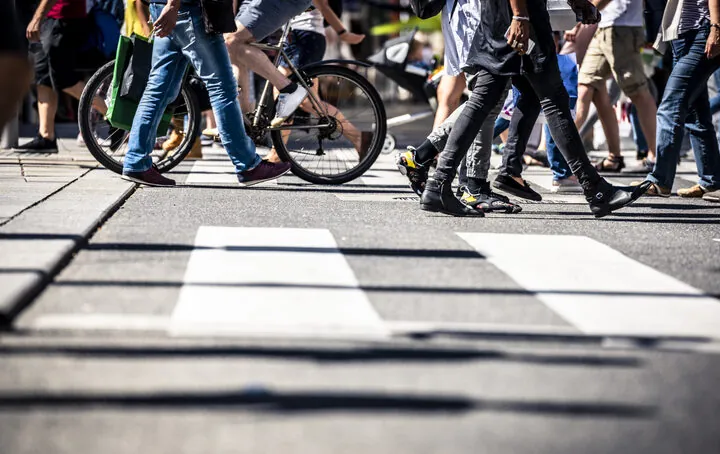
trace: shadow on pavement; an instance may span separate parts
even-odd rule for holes
[[[126,251],[153,252],[180,251],[207,250],[223,250],[235,252],[286,252],[309,253],[341,253],[348,256],[377,256],[400,257],[435,258],[455,258],[472,259],[485,258],[480,254],[473,250],[402,249],[388,248],[357,248],[343,247],[337,248],[315,247],[254,246],[232,246],[216,247],[198,246],[191,244],[134,243],[93,243],[86,246],[84,250],[103,250]]]
[[[558,289],[530,290],[518,288],[450,287],[408,286],[382,286],[362,285],[358,286],[323,284],[277,283],[248,283],[165,281],[132,281],[110,280],[60,280],[53,283],[54,286],[67,287],[89,287],[96,286],[119,287],[161,287],[178,288],[184,285],[193,286],[252,288],[287,288],[329,290],[359,289],[368,292],[415,293],[457,294],[478,295],[520,295],[524,296],[543,295],[583,295],[617,297],[627,296],[634,297],[658,297],[699,299],[709,297],[720,297],[720,295],[696,293],[633,291],[579,290],[562,290]]]
[[[348,411],[430,413],[434,412],[453,413],[479,412],[483,411],[554,415],[572,417],[652,418],[657,412],[656,407],[636,404],[581,401],[563,401],[474,399],[461,396],[384,393],[380,392],[325,392],[321,391],[281,392],[272,391],[265,388],[252,388],[226,392],[202,392],[194,391],[167,393],[36,393],[0,393],[0,411],[48,409],[58,410],[103,409],[113,408],[124,409],[175,409],[206,411],[215,409],[222,410],[246,410],[260,412],[344,412]]]
[[[111,346],[0,346],[0,357],[34,355],[43,356],[52,355],[99,358],[132,358],[136,359],[190,357],[201,359],[214,358],[275,358],[285,360],[292,360],[326,362],[382,362],[395,361],[410,362],[414,361],[425,362],[495,361],[518,362],[546,365],[607,367],[614,368],[637,368],[642,366],[642,361],[638,357],[625,355],[582,354],[532,353],[506,351],[495,349],[433,347],[363,347],[329,348],[255,346],[157,346],[145,347]]]

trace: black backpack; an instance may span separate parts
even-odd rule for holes
[[[423,19],[427,19],[435,16],[441,12],[446,3],[446,0],[410,0],[410,5],[413,12],[418,18]]]

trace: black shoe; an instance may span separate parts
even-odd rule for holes
[[[629,205],[640,197],[652,186],[652,182],[646,181],[636,186],[622,187],[614,186],[603,179],[595,189],[586,194],[586,198],[592,212],[597,219],[603,217],[614,211]]]
[[[396,164],[400,172],[408,178],[411,188],[418,196],[422,196],[429,174],[430,166],[420,164],[415,161],[415,148],[409,146],[406,151],[398,153],[396,157]]]
[[[531,188],[529,184],[524,179],[522,184],[518,183],[515,179],[507,175],[501,174],[498,175],[493,183],[493,187],[495,188],[516,196],[522,198],[535,201],[542,201],[542,196]]]
[[[459,189],[462,190],[461,202],[470,207],[487,213],[492,212],[500,212],[508,214],[516,214],[522,211],[522,206],[512,203],[506,196],[493,192],[490,188],[489,182],[481,190],[474,194],[470,192],[468,188],[464,186]]]
[[[422,194],[420,202],[422,211],[439,212],[453,216],[464,217],[484,217],[484,212],[465,205],[458,200],[452,192],[451,183],[443,183],[432,179],[428,181]]]
[[[38,135],[38,136],[29,142],[14,148],[13,150],[17,152],[25,152],[48,153],[58,153],[57,142],[56,138],[51,140]]]

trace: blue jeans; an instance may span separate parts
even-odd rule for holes
[[[573,175],[572,171],[557,146],[550,132],[549,126],[545,124],[544,129],[546,140],[546,150],[550,167],[553,173],[553,180],[557,181],[568,178]],[[569,102],[571,110],[574,110],[577,102],[577,97],[570,97]]]
[[[262,160],[255,151],[255,147],[245,131],[237,96],[237,86],[231,67],[229,58],[222,35],[209,35],[205,32],[200,7],[181,5],[175,28],[170,36],[163,38],[155,38],[153,46],[152,67],[148,83],[138,107],[129,137],[129,148],[124,161],[124,172],[142,172],[151,168],[152,162],[150,157],[159,123],[168,104],[178,97],[189,61],[206,85],[222,142],[238,173],[254,168]],[[153,20],[157,19],[164,5],[150,4],[150,10]]]
[[[638,114],[635,105],[632,105],[629,115],[629,118],[631,123],[634,142],[635,142],[637,151],[642,152],[647,152],[649,149],[644,133],[643,133]]]
[[[674,65],[666,86],[657,114],[657,159],[654,169],[648,176],[649,180],[665,188],[672,188],[685,129],[689,132],[698,170],[700,185],[709,189],[720,188],[720,154],[711,115],[707,87],[708,78],[720,67],[720,58],[708,59],[703,55],[710,27],[706,22],[700,29],[688,31],[672,42]]]
[[[498,116],[495,122],[493,134],[493,138],[496,138],[501,134],[508,129],[510,124],[510,120],[508,120],[500,116]]]
[[[710,99],[710,108],[713,115],[720,112],[720,93],[718,93],[714,97]],[[720,92],[720,70],[717,70],[713,75],[716,87],[719,92]]]

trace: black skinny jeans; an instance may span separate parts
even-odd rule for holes
[[[510,136],[517,148],[524,150],[539,112],[538,106],[543,109],[552,135],[559,149],[582,186],[587,191],[593,190],[602,179],[590,162],[574,123],[569,106],[569,97],[563,85],[558,67],[548,64],[549,68],[541,73],[527,73],[521,76],[513,76],[513,82],[521,93],[520,101],[516,107],[510,129]],[[483,123],[492,109],[506,93],[505,88],[510,77],[491,74],[484,69],[480,69],[471,95],[463,111],[451,132],[445,148],[439,157],[434,179],[440,182],[450,182],[455,178],[457,168]]]

